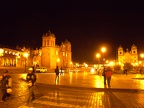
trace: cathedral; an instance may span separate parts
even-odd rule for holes
[[[130,52],[127,47],[126,51],[124,51],[123,47],[120,45],[118,48],[118,61],[120,65],[124,65],[124,63],[138,64],[138,56],[137,47],[133,44],[131,47]]]
[[[30,48],[24,48],[26,47],[21,48],[18,46],[15,48],[7,47],[9,46],[0,45],[0,67],[25,67],[36,66],[50,68],[56,68],[56,66],[59,66],[59,68],[68,68],[72,66],[72,60],[71,43],[67,40],[65,40],[65,41],[60,44],[62,45],[56,45],[56,38],[54,34],[49,31],[45,34],[43,34],[42,39],[42,47],[38,49],[37,47],[35,50],[28,49]]]
[[[45,34],[43,34],[42,39],[42,47],[39,49],[34,50],[33,53],[33,65],[36,66],[51,68],[56,68],[56,66],[58,66],[62,68],[67,68],[71,67],[72,60],[71,43],[67,40],[65,40],[65,41],[60,44],[62,45],[56,45],[56,38],[54,34],[49,31]]]

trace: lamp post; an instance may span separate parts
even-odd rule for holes
[[[106,52],[106,48],[104,47],[101,48],[101,49],[103,62],[103,66],[104,66],[104,62],[105,58],[104,57],[104,53]]]
[[[100,58],[101,56],[99,52],[98,54],[97,52],[96,57],[98,60],[98,71],[100,68]],[[99,75],[99,70],[98,73]]]
[[[57,66],[59,66],[60,59],[58,57],[57,60]]]
[[[140,55],[142,59],[142,66],[143,68],[143,64],[144,54],[143,53],[141,54]]]
[[[4,51],[1,47],[0,50],[0,57],[3,56]],[[0,67],[2,65],[1,61],[1,57],[0,60]]]
[[[70,66],[73,70],[73,62],[71,60],[70,65],[72,66]]]
[[[100,63],[100,57],[101,57],[100,53],[97,53],[96,56],[97,60],[98,58],[98,63]]]
[[[25,58],[25,73],[26,71],[26,65],[27,59],[29,55],[26,51],[23,55]]]

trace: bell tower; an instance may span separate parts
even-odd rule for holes
[[[122,46],[120,45],[118,48],[118,61],[119,63],[123,63],[123,59],[124,51]]]
[[[41,61],[42,66],[50,68],[55,68],[55,60],[56,62],[55,58],[56,54],[55,56],[55,41],[56,39],[54,34],[49,31],[45,34],[43,34],[42,39],[42,57],[41,55],[42,59],[41,57],[42,61],[42,63]]]
[[[133,55],[137,54],[137,47],[133,44],[131,47],[131,52]]]
[[[133,63],[137,63],[138,61],[138,60],[137,47],[133,44],[131,47],[131,54],[133,59],[132,60]]]

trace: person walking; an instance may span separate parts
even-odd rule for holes
[[[126,76],[128,71],[127,67],[125,67],[124,72],[124,73]]]
[[[58,65],[55,70],[56,75],[55,80],[56,81],[60,82],[59,81],[59,70]]]
[[[35,72],[34,74],[33,69],[31,69],[30,71],[29,69],[27,76],[26,75],[26,80],[28,84],[29,93],[28,94],[27,103],[28,103],[34,100],[35,99],[34,88],[35,83],[37,78],[36,77]]]
[[[142,76],[143,72],[142,71],[142,67],[140,67],[140,73]]]
[[[105,72],[107,83],[109,88],[110,87],[111,87],[110,83],[111,81],[111,77],[113,73],[111,68],[109,66]]]
[[[12,85],[12,79],[10,75],[8,74],[8,70],[5,70],[3,75],[1,77],[1,81],[2,95],[1,102],[7,101],[6,100],[6,98],[11,96],[12,95],[7,92],[7,89],[11,89]]]
[[[105,75],[106,68],[104,66],[102,75],[104,79],[104,86],[106,86],[106,73]]]

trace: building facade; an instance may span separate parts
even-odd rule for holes
[[[67,40],[61,43],[61,45],[56,45],[56,38],[54,34],[49,31],[45,34],[43,34],[42,39],[42,47],[39,49],[34,50],[33,53],[33,65],[36,66],[51,68],[56,68],[56,66],[58,66],[62,68],[67,68],[71,67],[72,60],[71,43]]]
[[[22,67],[28,65],[29,65],[33,62],[30,61],[30,55],[29,57],[30,49],[26,49],[25,47],[21,48],[20,48],[17,46],[16,48],[12,48],[4,45],[0,45],[0,67],[4,67],[2,66],[9,67]]]
[[[2,66],[9,67],[18,67],[35,66],[51,68],[56,68],[56,66],[59,66],[59,68],[67,68],[72,67],[72,60],[71,43],[67,40],[65,40],[65,41],[60,44],[62,45],[56,45],[56,38],[54,34],[49,31],[45,34],[43,34],[42,39],[42,47],[38,49],[37,47],[35,50],[31,50],[27,48],[27,50],[25,47],[21,48],[17,46],[16,48],[12,48],[7,46],[1,45],[0,46],[0,67],[4,67]]]
[[[138,54],[137,47],[133,44],[131,47],[130,52],[127,47],[126,52],[121,45],[118,47],[118,60],[119,64],[124,66],[125,63],[129,63],[133,65],[138,64]]]

